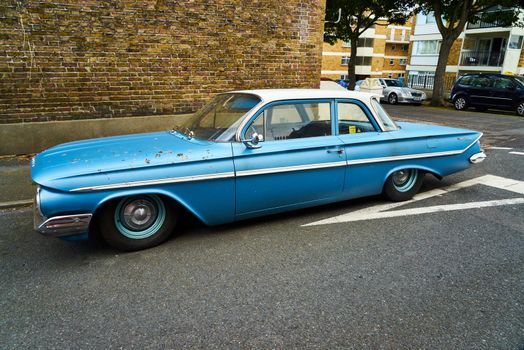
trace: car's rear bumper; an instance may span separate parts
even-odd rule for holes
[[[483,162],[486,157],[486,155],[485,153],[481,151],[482,152],[477,153],[473,155],[469,158],[470,163],[475,164],[477,164]]]

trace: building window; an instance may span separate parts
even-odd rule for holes
[[[341,61],[341,65],[348,65],[349,63],[350,57],[348,56],[342,56]]]
[[[370,56],[357,56],[356,59],[356,65],[367,65],[365,66],[371,65],[372,57]]]
[[[372,38],[360,38],[359,40],[358,47],[373,47],[374,41],[374,39]]]
[[[405,73],[398,73],[398,78],[404,78],[405,77]]]
[[[340,79],[343,80],[348,80],[348,75],[346,74],[342,74],[341,76],[340,74]]]
[[[388,78],[393,78],[393,73],[389,73],[388,76]]]
[[[346,48],[350,48],[351,46],[351,42],[349,41],[343,41],[342,43],[342,47]]]
[[[408,46],[409,46],[408,44],[404,44],[401,46],[401,50],[404,51],[408,51]]]
[[[407,59],[406,59],[402,58],[404,59],[399,59],[399,64],[402,65],[406,65],[407,63]]]
[[[513,49],[521,49],[523,40],[523,36],[515,35],[511,35],[509,43],[508,48]]]
[[[396,45],[392,45],[391,48],[391,50],[396,50]]]
[[[389,61],[389,65],[394,65],[395,64],[395,60],[394,59],[390,59]]]
[[[439,52],[441,44],[441,40],[425,40],[423,41],[414,41],[413,44],[413,53],[416,55],[437,55]]]

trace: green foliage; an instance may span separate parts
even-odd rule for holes
[[[324,41],[333,44],[338,40],[342,40],[348,42],[359,37],[365,30],[376,24],[379,19],[385,19],[388,23],[397,24],[404,24],[411,14],[411,9],[413,9],[413,1],[409,0],[327,0],[326,9]],[[339,20],[339,10],[341,15]]]

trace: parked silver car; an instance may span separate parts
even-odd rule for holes
[[[426,99],[426,95],[423,91],[417,90],[407,87],[403,87],[402,83],[395,79],[383,78],[379,78],[380,85],[384,88],[382,98],[381,96],[381,101],[386,101],[391,104],[404,103],[412,103],[416,105],[420,105]]]

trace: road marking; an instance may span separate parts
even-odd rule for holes
[[[520,152],[514,151],[513,152],[509,152],[509,154],[522,155],[524,155],[524,152]]]
[[[510,150],[513,148],[509,147],[502,147],[490,146],[492,147],[487,147],[488,149],[503,150]]]
[[[306,224],[301,226],[311,226],[338,223],[377,219],[413,215],[427,214],[427,213],[451,211],[517,204],[524,204],[524,198],[516,198],[455,204],[441,205],[417,208],[391,210],[404,205],[437,196],[439,196],[471,186],[480,184],[505,190],[524,195],[524,181],[520,181],[492,175],[485,175],[473,179],[464,181],[444,188],[439,188],[418,194],[412,199],[408,201],[382,204],[362,209],[330,218]]]

